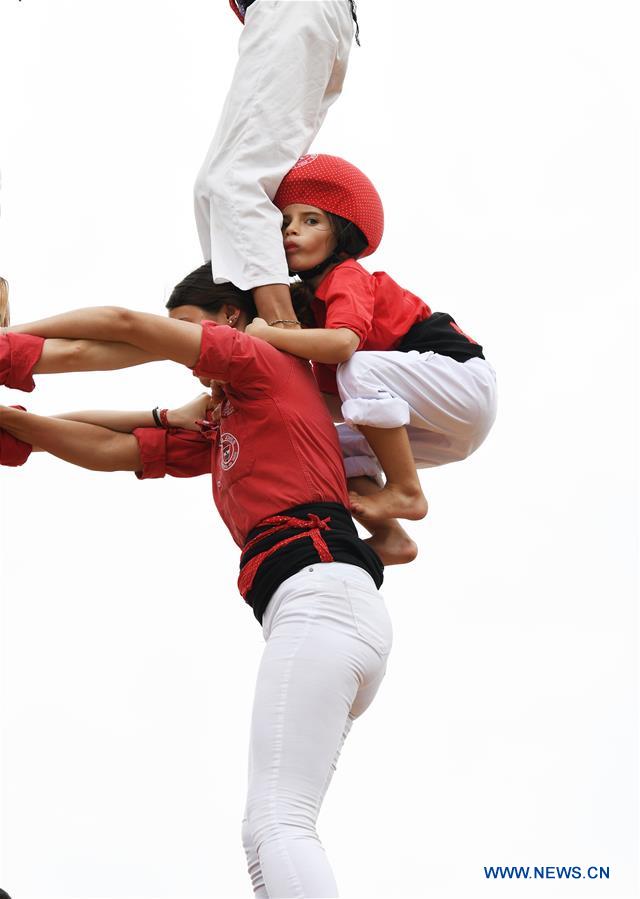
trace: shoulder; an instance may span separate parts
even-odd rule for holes
[[[320,299],[324,299],[330,294],[338,290],[353,288],[360,288],[374,284],[374,276],[369,272],[355,259],[348,259],[335,267],[320,283],[316,289],[316,296]]]

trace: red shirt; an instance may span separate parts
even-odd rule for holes
[[[170,429],[145,428],[136,430],[143,465],[140,478],[162,477],[166,474],[185,477],[211,472],[214,501],[235,542],[242,547],[249,531],[265,518],[300,504],[320,502],[336,502],[349,507],[344,467],[336,430],[307,363],[225,325],[203,322],[201,352],[193,373],[202,377],[228,382],[225,387],[227,397],[219,425],[205,436],[198,432]]]
[[[325,328],[349,328],[361,338],[357,350],[393,350],[413,325],[431,316],[431,309],[423,300],[401,287],[384,272],[369,273],[356,260],[350,259],[333,268],[320,283],[316,289],[312,310],[317,326]],[[321,391],[338,394],[335,377],[336,366],[319,363],[314,363],[314,370]]]

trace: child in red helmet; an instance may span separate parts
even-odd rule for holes
[[[382,203],[373,183],[358,169],[341,158],[325,155],[303,156],[282,182],[274,201],[283,213],[284,245],[291,273],[299,275],[309,292],[311,313],[317,327],[302,331],[278,332],[259,318],[249,326],[249,332],[282,350],[313,360],[319,385],[326,394],[340,396],[342,417],[352,430],[340,430],[348,476],[376,474],[376,456],[388,480],[384,488],[364,496],[352,490],[352,509],[366,524],[393,518],[420,519],[428,509],[415,468],[439,465],[465,458],[483,442],[496,416],[495,374],[477,342],[463,332],[448,313],[432,312],[428,305],[382,272],[369,273],[356,260],[375,251],[381,240],[384,223]]]

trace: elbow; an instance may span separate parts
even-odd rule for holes
[[[126,341],[133,328],[136,313],[129,309],[122,307],[112,306],[108,306],[103,308],[105,328],[105,339]]]
[[[344,328],[339,336],[333,357],[329,362],[336,364],[347,362],[358,348],[359,340],[358,336],[353,332]]]

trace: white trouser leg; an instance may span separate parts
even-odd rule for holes
[[[273,283],[290,284],[280,227],[283,218],[272,202],[280,182],[301,155],[307,152],[324,119],[328,109],[341,92],[353,35],[353,24],[347,0],[255,0],[247,12],[239,47],[239,60],[213,141],[197,178],[194,191],[196,221],[204,258],[211,259],[215,283],[230,281],[243,290]]]
[[[332,870],[316,830],[316,819],[353,720],[365,712],[373,700],[384,677],[392,641],[392,626],[384,602],[367,573],[354,566],[338,563],[320,563],[306,568],[286,581],[277,590],[264,613],[263,628],[266,644],[258,675],[251,723],[250,772],[243,836],[255,896],[281,897],[337,897],[337,889]]]
[[[348,362],[338,365],[337,380],[345,422],[354,428],[362,424],[386,429],[406,425],[417,468],[437,466],[465,458],[478,448],[487,435],[495,419],[497,402],[495,373],[487,361],[478,358],[462,363],[436,353],[357,351]],[[375,457],[362,436],[349,440],[341,436],[341,445],[346,446],[350,460],[347,470],[348,475],[369,474],[365,469]]]

